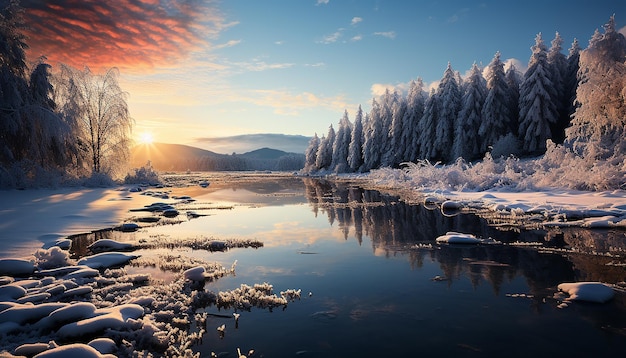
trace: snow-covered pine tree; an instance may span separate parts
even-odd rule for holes
[[[480,152],[484,153],[500,139],[515,129],[515,116],[511,107],[511,93],[504,69],[504,64],[501,60],[501,53],[497,51],[488,67],[486,78],[487,84],[487,94],[483,108],[482,120],[478,131],[481,147]]]
[[[556,98],[553,85],[550,79],[547,58],[547,50],[542,38],[541,33],[536,36],[535,44],[532,48],[532,54],[529,63],[529,67],[524,76],[523,82],[520,87],[520,95],[519,104],[520,116],[519,137],[522,142],[523,150],[528,154],[537,154],[545,152],[546,148],[546,141],[552,137],[550,126],[556,122],[558,117],[556,105],[552,99]]]
[[[381,126],[382,128],[380,140],[381,144],[380,161],[378,167],[391,166],[390,159],[391,159],[387,154],[393,151],[390,134],[393,123],[393,109],[396,103],[400,100],[400,96],[397,91],[390,92],[388,88],[380,99],[380,107],[379,118],[381,121]]]
[[[579,105],[576,109],[572,121],[572,125],[566,132],[566,143],[570,145],[580,154],[592,160],[604,160],[612,158],[616,158],[616,164],[622,165],[626,154],[626,38],[620,33],[616,31],[614,15],[604,27],[604,34],[595,33],[590,42],[589,47],[580,53],[579,83],[576,98]]]
[[[349,146],[351,141],[352,124],[349,119],[347,110],[345,110],[343,116],[340,120],[338,129],[336,134],[336,138],[333,145],[333,150],[331,167],[335,173],[342,173],[348,171],[348,164],[347,162]]]
[[[435,126],[435,133],[434,140],[429,157],[445,162],[449,162],[453,159],[451,150],[454,136],[454,124],[456,122],[461,103],[461,95],[460,84],[457,80],[457,75],[449,62],[435,96],[439,97],[440,104],[440,108]]]
[[[565,85],[568,80],[566,77],[568,73],[568,64],[567,59],[562,52],[562,48],[563,40],[557,31],[555,37],[551,42],[551,46],[547,54],[549,74],[554,89],[553,94],[555,96],[551,101],[556,104],[557,114],[557,121],[551,125],[552,139],[555,143],[562,143],[565,136],[565,129],[569,124],[570,121],[567,102],[568,102],[567,95],[565,91]]]
[[[404,127],[403,123],[407,107],[406,99],[399,97],[392,105],[392,119],[390,128],[388,134],[387,150],[384,151],[381,162],[382,166],[387,166],[392,167],[396,166],[403,161],[403,156],[405,148],[402,142],[402,132]]]
[[[320,143],[320,139],[316,132],[309,142],[307,147],[305,151],[305,163],[304,172],[310,173],[316,170],[316,166],[317,154],[319,147]]]
[[[336,135],[334,128],[331,123],[327,135],[320,140],[320,144],[318,150],[316,160],[316,168],[319,170],[329,169],[332,162],[333,147]]]
[[[505,72],[505,76],[507,84],[509,96],[509,101],[507,106],[509,109],[511,115],[511,119],[510,123],[511,127],[511,134],[517,136],[519,125],[519,91],[520,85],[522,81],[522,75],[517,69],[514,64],[511,63],[509,67]]]
[[[566,108],[569,120],[570,122],[576,107],[576,92],[578,85],[578,76],[580,53],[581,49],[578,40],[574,39],[569,51],[567,59],[567,71],[565,85]]]
[[[468,78],[465,82],[465,90],[461,102],[461,108],[455,126],[455,135],[452,149],[453,159],[461,157],[467,160],[472,160],[480,158],[482,154],[478,130],[480,126],[482,118],[482,110],[487,94],[486,82],[482,75],[480,68],[474,62]]]
[[[353,172],[359,171],[363,163],[363,144],[364,140],[363,133],[363,112],[361,106],[359,105],[356,115],[351,135],[351,139],[348,152],[348,156],[347,160],[349,169]]]
[[[424,113],[421,119],[418,123],[418,127],[417,131],[420,135],[419,143],[420,147],[419,154],[419,158],[429,160],[433,159],[430,154],[434,145],[435,127],[438,120],[440,104],[440,101],[434,89],[431,89],[430,96],[426,99],[425,104]]]
[[[402,138],[400,142],[402,147],[405,148],[402,161],[413,162],[419,159],[419,141],[418,124],[422,117],[424,112],[424,106],[428,93],[424,91],[423,79],[419,78],[410,82],[407,98],[407,107],[403,121]]]
[[[373,98],[372,103],[372,107],[367,118],[366,124],[364,127],[363,160],[364,162],[362,171],[366,172],[373,169],[380,167],[381,153],[384,147],[383,146],[383,137],[386,137],[386,133],[383,131],[382,120],[380,116],[381,112],[381,107],[377,101]]]

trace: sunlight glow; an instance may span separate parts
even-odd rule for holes
[[[149,144],[153,143],[154,139],[153,134],[149,132],[144,132],[140,134],[139,141],[142,144]]]

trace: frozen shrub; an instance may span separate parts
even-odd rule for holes
[[[146,183],[153,184],[160,183],[161,180],[158,174],[152,167],[149,161],[144,167],[139,168],[135,168],[133,174],[129,173],[125,176],[124,183],[129,184],[135,184]]]

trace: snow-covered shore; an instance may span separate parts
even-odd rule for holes
[[[68,236],[116,226],[127,217],[129,209],[149,204],[156,200],[151,197],[128,192],[130,187],[118,188],[76,188],[13,190],[0,191],[0,258],[11,257],[22,257],[32,255],[36,250]]]

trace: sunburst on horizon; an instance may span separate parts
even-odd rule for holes
[[[139,135],[139,143],[142,144],[152,144],[154,141],[154,137],[152,133],[150,132],[144,132]]]

